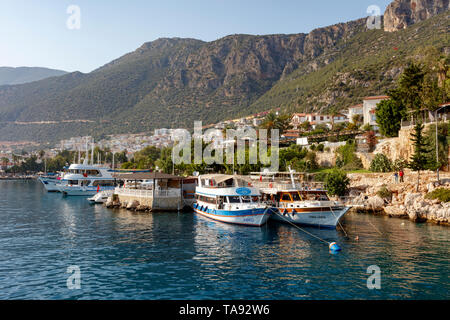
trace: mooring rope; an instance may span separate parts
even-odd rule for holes
[[[333,215],[337,220],[338,223],[340,227],[343,231],[344,232],[346,237],[348,238],[348,235],[346,231],[343,227],[342,225],[335,214],[334,213],[333,208],[332,210],[332,206],[330,206],[330,209]]]
[[[301,228],[297,225],[293,223],[287,219],[282,215],[275,211],[271,208],[269,208],[272,213],[276,214],[281,217],[287,222],[295,227],[300,230],[317,239],[328,244],[329,245],[332,243],[325,240],[319,237]]]

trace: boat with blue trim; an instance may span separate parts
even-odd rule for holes
[[[60,191],[58,186],[60,183],[61,178],[63,177],[64,173],[57,174],[55,173],[46,173],[48,174],[39,177],[38,179],[42,184],[46,190],[46,191],[51,192],[58,192]]]
[[[207,175],[202,175],[198,177],[198,184],[195,190],[195,200],[193,207],[195,212],[209,218],[219,221],[228,223],[255,226],[260,226],[266,223],[270,215],[269,209],[265,204],[261,202],[261,193],[257,188],[253,187],[246,181],[236,176],[220,174],[211,174]]]

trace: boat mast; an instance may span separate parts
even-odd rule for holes
[[[291,182],[292,184],[292,188],[295,189],[295,183],[293,173],[294,172],[289,165],[288,167],[290,175]]]
[[[92,143],[91,152],[91,165],[94,165],[94,142]]]

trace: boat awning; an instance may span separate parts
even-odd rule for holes
[[[183,178],[179,176],[164,173],[158,172],[140,172],[138,173],[114,173],[112,174],[114,178],[121,180],[154,180],[152,179],[158,180],[162,179],[175,180],[182,180]]]

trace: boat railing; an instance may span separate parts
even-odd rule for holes
[[[261,189],[265,189],[288,190],[306,190],[304,191],[313,190],[325,190],[325,184],[322,182],[298,182],[293,185],[291,182],[286,182],[266,181],[252,181],[252,185],[257,188]]]
[[[114,193],[118,195],[127,196],[145,197],[150,198],[155,197],[162,198],[181,197],[181,189],[156,189],[153,194],[153,189],[147,190],[149,189],[141,189],[121,188],[116,188]]]

